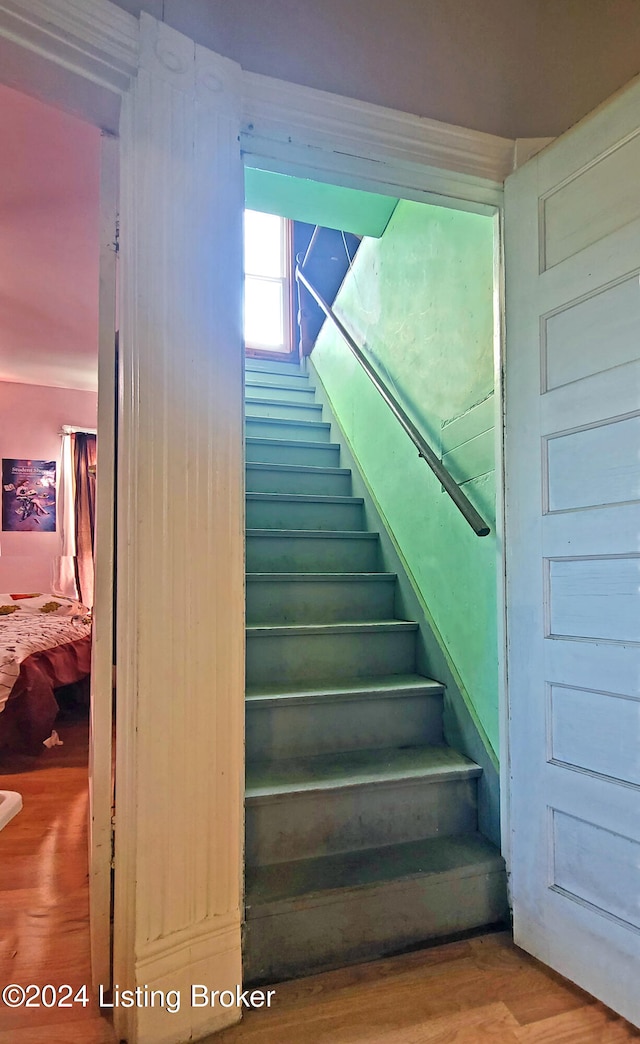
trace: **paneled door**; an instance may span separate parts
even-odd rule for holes
[[[506,525],[508,664],[510,722],[511,888],[516,943],[640,1026],[640,505],[640,82],[635,84],[555,142],[506,181]]]

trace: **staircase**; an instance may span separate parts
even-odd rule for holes
[[[415,672],[417,623],[394,617],[396,575],[383,571],[377,533],[365,531],[363,501],[351,495],[351,472],[340,467],[340,451],[307,375],[290,363],[247,360],[246,387],[247,526],[246,871],[245,982],[271,982],[394,952],[432,940],[505,920],[507,914],[504,863],[498,851],[477,832],[476,789],[481,768],[443,743],[442,685]]]

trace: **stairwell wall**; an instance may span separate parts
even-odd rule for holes
[[[477,538],[423,461],[332,325],[325,322],[311,360],[380,513],[391,535],[428,620],[446,658],[466,708],[494,765],[498,756],[498,678],[496,580],[494,408],[493,219],[488,217],[401,200],[382,238],[364,240],[333,307],[365,350],[398,398],[493,529],[490,537]]]

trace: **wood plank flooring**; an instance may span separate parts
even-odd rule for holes
[[[514,946],[508,931],[447,944],[368,964],[277,985],[271,1008],[246,1012],[241,1024],[210,1038],[211,1044],[433,1044],[614,1044],[640,1040],[640,1032],[577,988]]]
[[[23,795],[23,809],[0,833],[0,983],[69,985],[76,989],[86,983],[90,1002],[86,1007],[75,1005],[69,1009],[39,1007],[10,1009],[0,1004],[0,1044],[109,1044],[116,1042],[112,1026],[100,1013],[91,993],[89,934],[87,832],[88,794],[87,786],[88,722],[82,720],[57,724],[64,745],[47,750],[37,757],[1,754],[0,789],[15,790]]]
[[[640,1032],[518,949],[505,931],[277,985],[272,1008],[247,1012],[241,1024],[210,1039],[211,1044],[487,1044],[618,1044],[640,1040]],[[0,983],[90,984],[87,863],[87,723],[61,726],[64,744],[38,758],[4,758],[0,774],[0,788],[20,791],[23,796],[24,810],[0,833]],[[0,1044],[116,1044],[113,1030],[92,999],[88,1007],[75,1009],[8,1009],[0,1004]]]

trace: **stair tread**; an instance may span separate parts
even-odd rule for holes
[[[362,582],[395,582],[398,574],[383,572],[354,572],[350,573],[320,572],[246,572],[246,582],[351,582],[355,581]]]
[[[351,469],[335,467],[328,467],[309,465],[298,465],[281,463],[259,462],[251,462],[247,461],[246,466],[247,470],[269,471],[282,472],[286,474],[300,473],[316,475],[345,476],[351,475]],[[263,442],[279,441],[280,440],[254,440],[252,441]],[[299,446],[300,442],[293,442],[294,445]],[[314,446],[318,444],[313,443]]]
[[[403,695],[424,695],[439,694],[443,692],[444,686],[438,681],[416,674],[376,676],[369,678],[342,679],[338,682],[334,679],[330,679],[325,682],[315,680],[312,684],[302,682],[292,683],[255,684],[246,687],[246,702],[265,705],[271,702],[305,701],[311,699],[330,699],[366,697],[387,697],[392,694]]]
[[[299,363],[296,361],[282,360],[274,361],[276,360],[266,361],[260,360],[258,364],[247,359],[245,363],[245,373],[260,374],[265,373],[274,374],[282,376],[293,376],[308,377],[309,375],[301,370]]]
[[[335,451],[340,449],[340,443],[322,443],[311,441],[284,439],[279,439],[255,436],[246,436],[244,443],[254,445],[268,445],[283,448],[307,448],[314,449],[331,450]],[[298,425],[303,422],[288,422]],[[331,426],[324,422],[323,422],[323,426]],[[261,462],[250,462],[253,463],[263,463]],[[260,418],[251,418],[253,420]]]
[[[246,405],[261,406],[284,406],[306,410],[315,410],[317,413],[322,411],[322,405],[314,402],[308,403],[269,398],[248,397],[245,401]]]
[[[504,870],[504,861],[498,849],[479,833],[473,833],[408,842],[351,852],[260,866],[251,866],[246,868],[246,894],[247,916],[251,917],[253,907],[261,908],[269,904],[313,898],[330,900],[335,893],[374,887],[428,875],[446,874],[453,878]]]
[[[319,503],[323,504],[332,503],[341,504],[360,505],[364,504],[364,499],[360,497],[341,495],[309,494],[270,492],[256,491],[258,492],[246,492],[246,498],[259,502],[263,502],[272,501],[276,502],[311,503]]]
[[[246,530],[247,537],[251,536],[258,537],[287,537],[307,539],[314,538],[379,540],[379,533],[361,530],[288,530],[252,528]]]
[[[255,375],[262,371],[250,371],[251,377],[245,376],[245,387],[258,387],[267,389],[288,390],[295,390],[307,392],[312,395],[315,390],[313,386],[296,388],[296,386],[274,382],[266,382],[255,379]],[[308,375],[300,374],[292,374],[288,377],[298,377],[301,381],[309,383]]]
[[[250,624],[246,626],[247,637],[328,634],[363,633],[361,632],[416,631],[419,625],[413,621],[390,619],[392,620],[363,620],[342,622],[293,624]]]
[[[257,761],[247,766],[246,795],[247,801],[295,793],[342,789],[373,784],[408,782],[419,780],[442,781],[473,778],[481,775],[481,768],[464,756],[446,746],[419,746],[402,748],[359,750],[261,762]]]
[[[256,422],[260,421],[274,425],[279,425],[292,427],[307,426],[307,427],[316,428],[330,429],[330,422],[302,420],[296,420],[288,418],[279,418],[256,415],[254,416],[248,416],[245,418],[246,422]]]

